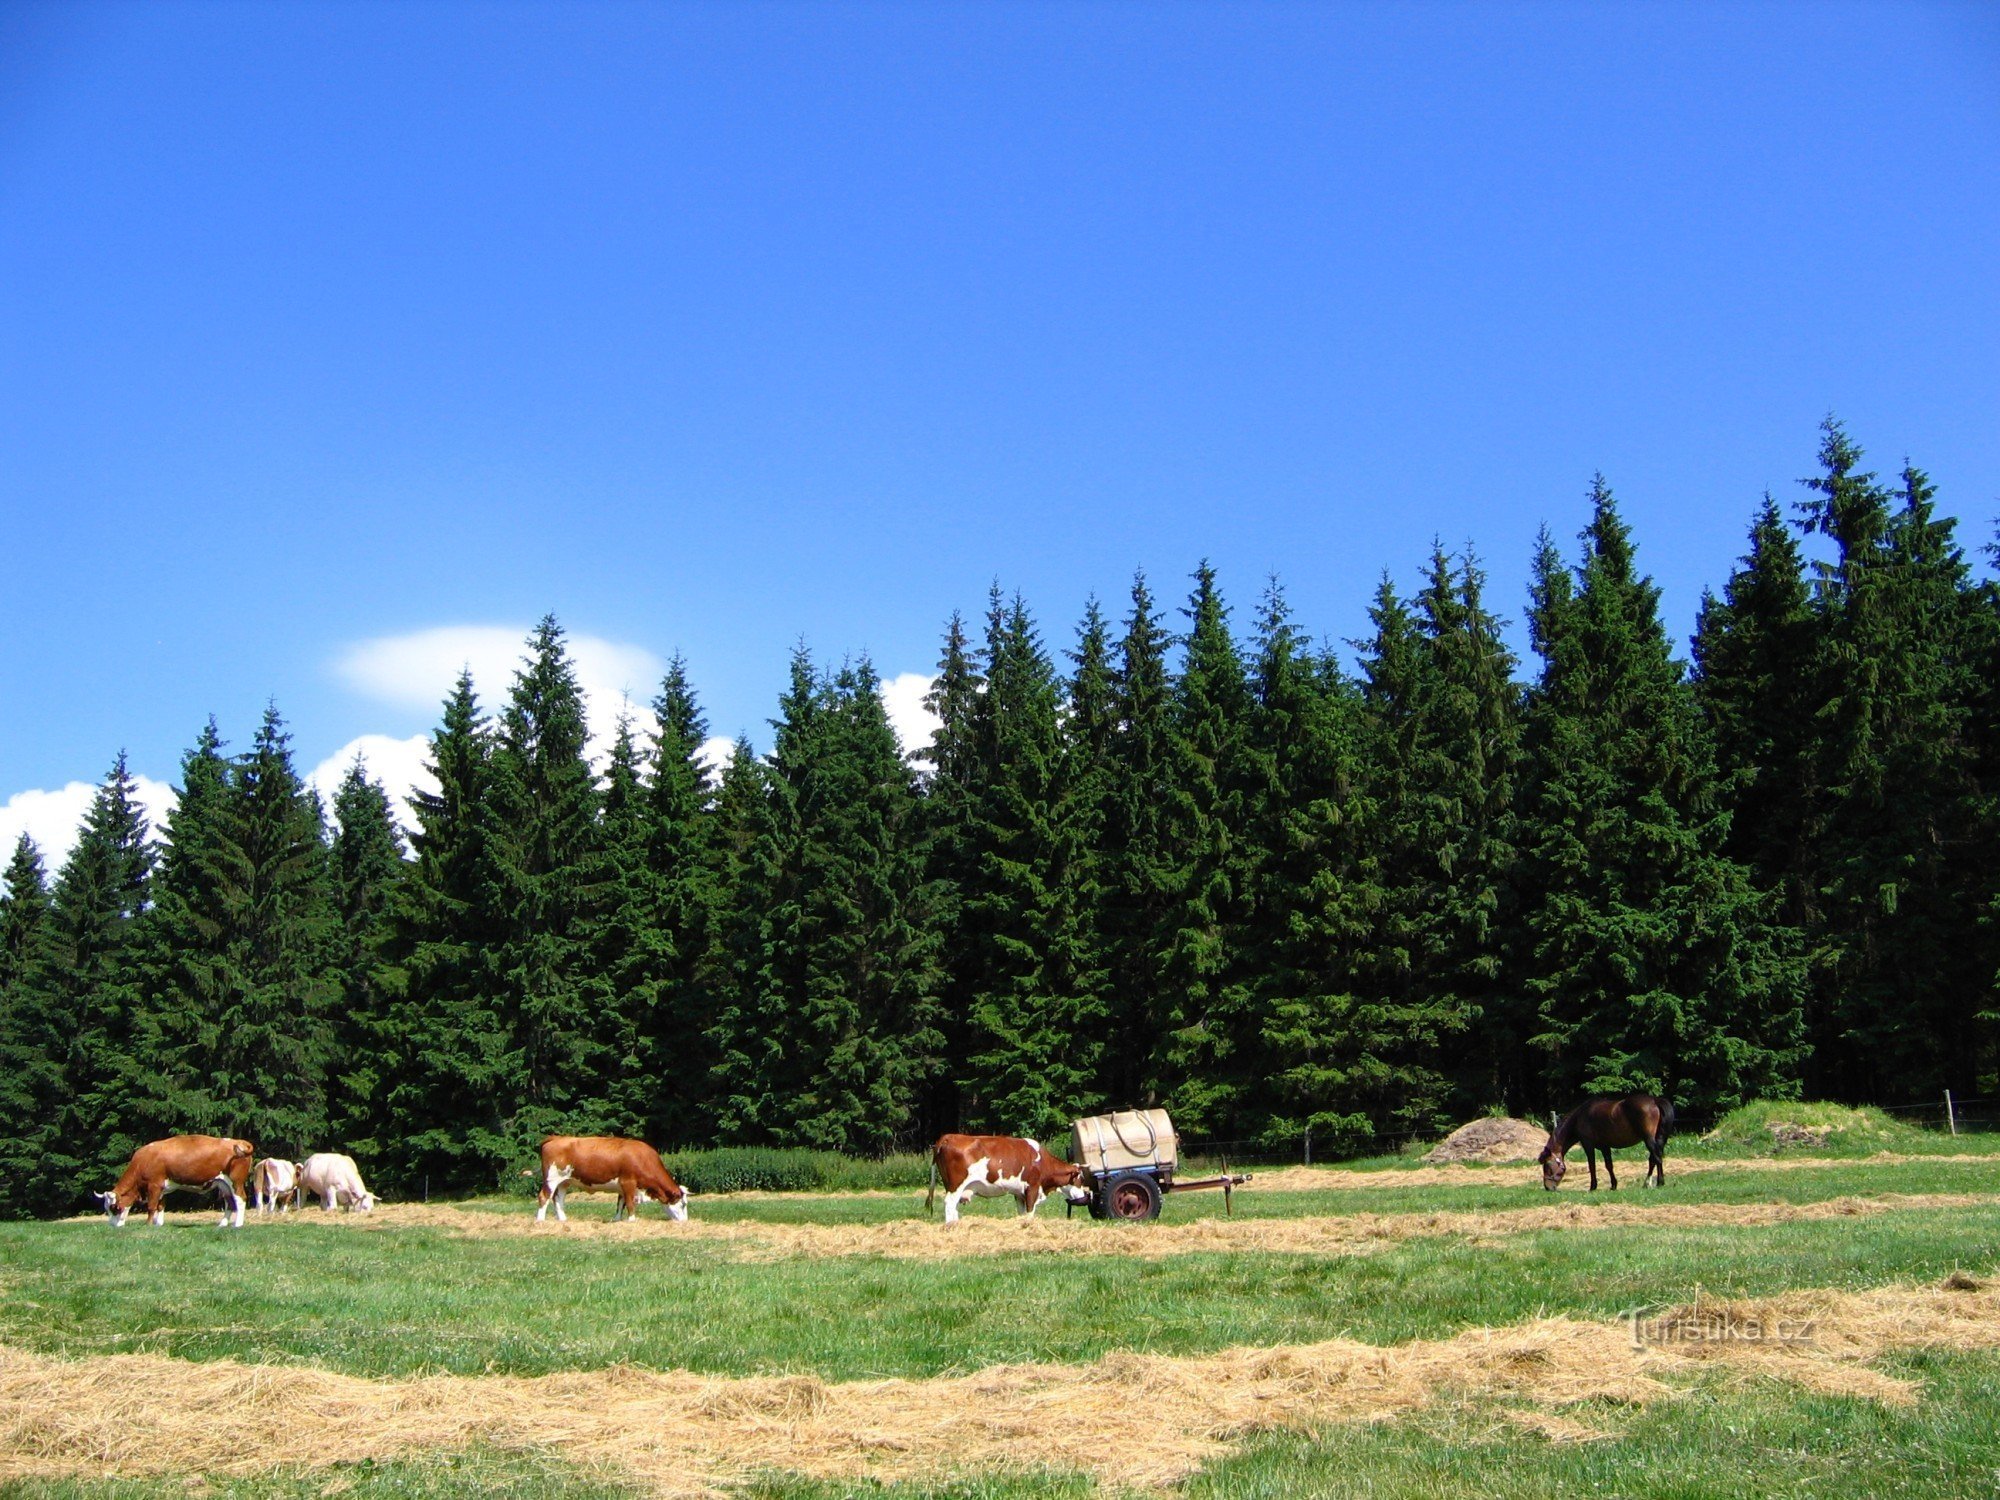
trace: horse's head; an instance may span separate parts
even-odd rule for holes
[[[1556,1151],[1552,1143],[1543,1149],[1538,1159],[1542,1167],[1542,1180],[1545,1190],[1554,1191],[1558,1188],[1566,1170],[1566,1153]]]

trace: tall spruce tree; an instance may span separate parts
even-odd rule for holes
[[[157,883],[159,901],[150,918],[149,1006],[175,1091],[163,1101],[192,1128],[246,1138],[270,1154],[303,1155],[328,1133],[327,1091],[339,994],[337,934],[321,805],[293,768],[289,737],[275,708],[268,708],[249,750],[225,767],[217,785],[218,744],[212,723],[184,764],[187,795],[168,824],[172,847]]]
[[[1161,1030],[1154,1043],[1153,1092],[1171,1103],[1178,1126],[1192,1134],[1229,1135],[1242,1127],[1258,1104],[1261,1087],[1255,1045],[1258,1024],[1241,953],[1252,858],[1244,834],[1250,776],[1245,740],[1250,714],[1250,690],[1212,567],[1203,562],[1184,613],[1189,622],[1183,664],[1171,695],[1169,755],[1173,771],[1164,784],[1169,845],[1157,869],[1169,898],[1155,933]]]
[[[336,921],[334,970],[341,987],[332,1025],[333,1055],[329,1073],[328,1114],[331,1132],[371,1170],[383,1155],[376,1131],[386,1122],[386,1083],[381,1064],[390,1020],[390,979],[385,951],[406,872],[405,845],[385,788],[369,776],[365,762],[358,755],[336,790],[333,806],[335,828],[330,847],[331,894]]]
[[[646,1125],[655,1138],[670,1142],[706,1141],[714,1132],[714,1107],[709,1078],[714,1059],[706,1044],[716,1013],[716,999],[705,978],[723,866],[710,774],[702,758],[709,731],[680,656],[673,658],[652,708],[658,727],[645,790],[646,854],[653,926],[661,946],[643,1057],[652,1090]]]
[[[492,846],[489,800],[492,746],[469,673],[460,673],[432,738],[427,768],[438,790],[417,790],[410,799],[417,825],[411,841],[415,853],[384,944],[389,1019],[381,1062],[384,1086],[378,1158],[386,1182],[406,1193],[493,1187],[514,1149],[507,1116],[519,1093],[519,1066],[514,1039],[499,1009],[495,960],[505,933],[501,884]]]
[[[996,591],[991,603],[984,656],[986,689],[975,705],[973,735],[980,770],[968,789],[965,828],[968,859],[951,949],[966,987],[970,1049],[966,1089],[968,1122],[977,1128],[1052,1134],[1094,1099],[1093,1010],[1076,878],[1082,829],[1063,822],[1065,771],[1059,712],[1062,687],[1021,597],[1003,605]]]
[[[1106,807],[1102,925],[1108,969],[1109,1032],[1104,1071],[1107,1100],[1119,1105],[1159,1103],[1154,1062],[1168,1025],[1159,939],[1172,915],[1183,857],[1168,813],[1179,768],[1174,754],[1171,686],[1166,657],[1169,641],[1142,573],[1133,580],[1130,610],[1116,651],[1113,684],[1116,730],[1107,749],[1111,793]]]
[[[0,1143],[0,1219],[27,1218],[59,1207],[28,1195],[41,1171],[31,1122],[47,1119],[62,1091],[60,1019],[47,1013],[32,980],[48,935],[50,895],[39,849],[25,832],[19,836],[0,890],[0,1115],[12,1123]]]
[[[110,1184],[135,1148],[162,1131],[148,1108],[161,1058],[140,1046],[139,927],[149,903],[156,851],[123,751],[95,795],[77,843],[53,884],[47,943],[30,979],[42,1015],[62,1029],[62,1093],[23,1126],[40,1147],[33,1185],[45,1203],[69,1207],[83,1197],[87,1178]]]
[[[1065,711],[1059,716],[1061,779],[1056,821],[1067,837],[1065,867],[1059,873],[1068,915],[1052,956],[1056,987],[1077,996],[1077,1029],[1065,1045],[1091,1114],[1120,1097],[1110,1078],[1113,1007],[1110,938],[1105,915],[1111,873],[1108,832],[1115,786],[1112,747],[1118,727],[1118,710],[1108,622],[1094,596],[1087,601],[1071,652]]]
[[[1529,625],[1543,670],[1531,699],[1527,726],[1533,761],[1524,830],[1531,895],[1525,918],[1529,991],[1537,1001],[1542,1029],[1531,1041],[1546,1055],[1544,1108],[1568,1103],[1576,1094],[1644,1089],[1667,1094],[1683,1107],[1708,1110],[1794,1090],[1802,1029],[1798,968],[1746,871],[1721,852],[1728,833],[1710,743],[1657,616],[1657,588],[1637,573],[1628,532],[1601,477],[1594,485],[1581,565],[1572,580],[1545,534],[1535,567]]]
[[[714,1015],[704,1038],[710,1058],[715,1138],[726,1143],[768,1144],[778,1139],[788,1123],[787,1101],[797,1083],[798,1054],[789,1025],[800,916],[794,810],[791,785],[759,760],[747,739],[739,738],[719,780],[716,809],[719,885],[704,968],[704,989],[714,997]],[[810,660],[794,656],[792,691],[786,701],[788,723],[813,712]]]
[[[925,868],[938,895],[935,922],[945,939],[938,1011],[948,1057],[964,1060],[976,1050],[974,1012],[980,958],[965,938],[967,900],[980,887],[979,854],[972,825],[990,763],[980,746],[981,705],[986,685],[962,616],[955,611],[947,623],[941,658],[924,705],[939,721],[923,757],[925,773],[920,782]],[[930,1093],[918,1110],[927,1135],[968,1128],[968,1109],[978,1112],[977,1081],[961,1077],[961,1070],[941,1069]]]
[[[619,1126],[599,1083],[623,1068],[621,1026],[608,981],[592,960],[591,936],[608,896],[608,870],[598,818],[602,797],[586,753],[588,735],[582,693],[559,626],[551,615],[537,625],[499,721],[491,760],[490,831],[503,925],[492,964],[517,1070],[507,1129],[517,1153],[528,1153],[549,1132],[603,1133]]]
[[[1532,1019],[1512,979],[1511,949],[1518,914],[1514,905],[1518,859],[1516,795],[1522,768],[1521,691],[1514,678],[1516,659],[1503,640],[1503,623],[1484,606],[1484,573],[1469,550],[1453,567],[1440,551],[1434,553],[1425,586],[1415,601],[1427,652],[1434,663],[1423,764],[1427,803],[1433,818],[1437,919],[1423,946],[1423,965],[1436,996],[1466,1018],[1471,1043],[1454,1046],[1460,1112],[1495,1104],[1505,1107],[1527,1097],[1529,1071],[1524,1044]]]
[[[1921,470],[1906,466],[1895,494],[1860,469],[1862,451],[1831,418],[1822,428],[1821,474],[1805,482],[1816,494],[1803,508],[1807,527],[1832,539],[1838,557],[1822,571],[1817,602],[1824,614],[1819,755],[1827,806],[1819,888],[1827,906],[1826,967],[1836,1057],[1829,1072],[1843,1096],[1864,1099],[1932,1097],[1945,1088],[1974,1091],[1994,1037],[1980,1019],[1981,997],[1990,995],[1994,952],[1977,938],[1976,918],[1989,888],[1973,709],[1981,696],[1978,601],[1950,519],[1936,516],[1933,487]]]
[[[1255,781],[1249,803],[1250,826],[1259,855],[1253,878],[1253,915],[1247,949],[1257,989],[1258,1055],[1267,1081],[1261,1114],[1245,1122],[1272,1147],[1294,1148],[1303,1138],[1327,1152],[1362,1146],[1375,1125],[1359,1099],[1355,1014],[1364,1003],[1355,982],[1357,952],[1379,898],[1362,833],[1366,818],[1358,695],[1330,662],[1316,660],[1296,631],[1284,595],[1274,582],[1263,597],[1257,629],[1249,741]]]
[[[1840,1050],[1831,983],[1824,967],[1827,949],[1819,864],[1826,799],[1821,783],[1820,721],[1824,684],[1820,669],[1824,617],[1814,610],[1799,547],[1768,494],[1751,528],[1749,550],[1718,596],[1704,594],[1693,641],[1695,695],[1712,734],[1730,818],[1727,852],[1777,897],[1776,919],[1792,930],[1807,959],[1807,1051],[1802,1066],[1808,1096],[1833,1094]]]

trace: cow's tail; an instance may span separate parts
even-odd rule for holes
[[[937,1157],[935,1149],[931,1155],[929,1174],[929,1186],[926,1199],[926,1216],[930,1216],[933,1211],[937,1178]]]

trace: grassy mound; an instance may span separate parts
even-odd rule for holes
[[[1810,1154],[1860,1157],[1883,1151],[1906,1152],[1938,1147],[1938,1134],[1904,1123],[1873,1107],[1850,1107],[1829,1103],[1761,1100],[1732,1111],[1701,1139],[1703,1144],[1722,1153],[1773,1156],[1781,1154]]]

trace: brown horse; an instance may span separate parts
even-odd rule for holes
[[[1545,1190],[1556,1191],[1566,1171],[1566,1154],[1572,1145],[1583,1144],[1590,1171],[1590,1189],[1597,1190],[1596,1153],[1601,1152],[1612,1191],[1618,1188],[1610,1150],[1645,1143],[1649,1163],[1642,1184],[1664,1186],[1664,1150],[1676,1117],[1670,1101],[1648,1094],[1633,1094],[1618,1098],[1597,1098],[1579,1105],[1559,1122],[1540,1154]]]

